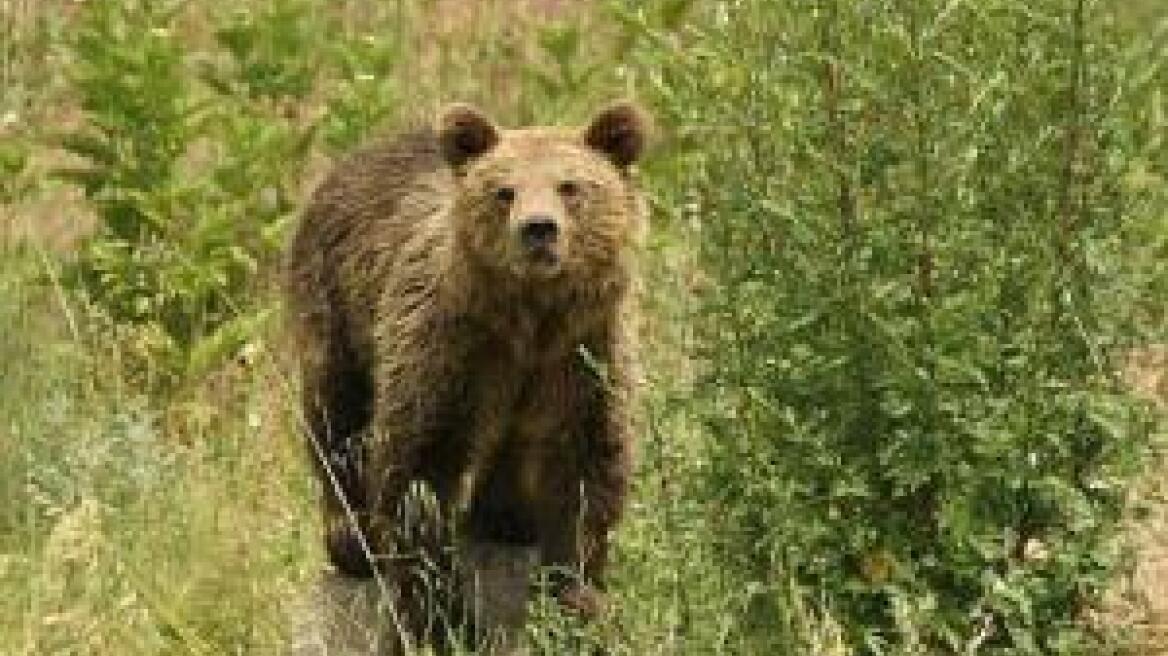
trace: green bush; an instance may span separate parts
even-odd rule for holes
[[[11,203],[25,195],[28,191],[29,183],[23,176],[27,169],[29,154],[27,146],[15,138],[5,141],[0,141],[0,203]]]
[[[265,32],[237,21],[220,32],[220,40],[232,46],[223,75],[201,77],[223,84],[200,84],[179,32],[181,3],[98,1],[86,5],[70,47],[74,62],[69,74],[87,120],[80,129],[60,136],[61,145],[85,163],[58,173],[83,188],[99,223],[79,250],[66,281],[122,332],[128,326],[143,358],[135,364],[149,375],[150,384],[168,385],[208,369],[255,333],[268,313],[253,294],[261,267],[279,252],[284,226],[291,217],[299,172],[313,140],[311,127],[302,127],[263,102],[278,94],[302,94],[310,82],[301,68],[285,73],[263,64],[268,48],[239,45],[264,41]]]
[[[339,75],[330,88],[321,127],[322,139],[330,149],[340,153],[354,147],[373,130],[389,119],[400,101],[398,94],[397,66],[402,58],[401,45],[395,34],[367,27],[355,36],[346,35],[336,38],[332,58]]]
[[[215,30],[215,40],[230,56],[226,74],[209,76],[225,92],[240,91],[249,99],[276,102],[291,102],[305,99],[315,88],[316,76],[322,60],[317,48],[319,44],[318,28],[312,6],[308,0],[274,0],[258,12],[248,8],[238,8],[225,25]]]
[[[699,312],[701,378],[694,403],[709,438],[700,496],[711,499],[717,544],[741,584],[761,590],[749,612],[761,647],[778,640],[774,627],[783,613],[787,577],[818,591],[859,653],[922,650],[1010,654],[1099,653],[1101,637],[1085,619],[1122,563],[1118,529],[1127,491],[1149,448],[1147,415],[1119,381],[1124,353],[1140,341],[1137,309],[1126,303],[1141,283],[1129,261],[1134,235],[1149,222],[1124,181],[1143,147],[1129,115],[1127,63],[1104,2],[826,2],[744,0],[714,3],[664,2],[617,6],[622,22],[636,37],[634,74],[672,130],[674,148],[653,173],[662,219],[689,228],[710,281]]]

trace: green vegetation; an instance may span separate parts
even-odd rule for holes
[[[1005,653],[1099,653],[1101,639],[1077,619],[1114,577],[1121,553],[1115,542],[1129,483],[1143,465],[1150,431],[1145,408],[1122,387],[1120,358],[1148,337],[1135,299],[1147,298],[1140,257],[1134,272],[1124,259],[1146,245],[1132,239],[1134,228],[1147,220],[1129,180],[1133,164],[1148,161],[1147,139],[1164,127],[1133,119],[1141,88],[1130,86],[1127,58],[1145,54],[1123,51],[1107,27],[1108,9],[1099,2],[988,2],[966,5],[921,1],[819,6],[739,2],[730,21],[710,11],[677,38],[676,57],[659,62],[650,46],[646,66],[662,84],[652,90],[672,125],[693,126],[694,142],[718,135],[718,148],[693,148],[662,201],[682,221],[691,202],[703,269],[714,277],[698,321],[709,362],[691,407],[709,433],[708,498],[723,509],[715,542],[730,571],[762,587],[745,622],[764,630],[781,607],[785,573],[822,592],[852,644],[877,654],[908,647],[900,621],[911,621],[921,649]],[[640,18],[654,45],[676,35]]]
[[[155,2],[144,0],[17,0],[0,4],[0,538],[0,653],[26,654],[277,654],[296,629],[295,607],[322,568],[314,490],[300,439],[270,277],[290,222],[329,158],[378,131],[425,117],[441,100],[477,101],[507,123],[579,120],[601,100],[632,93],[652,108],[664,138],[642,173],[653,200],[654,229],[646,255],[649,388],[634,505],[617,541],[614,617],[584,630],[538,602],[528,636],[533,654],[585,653],[597,641],[615,654],[1132,654],[1132,626],[1106,612],[1104,597],[1130,564],[1122,521],[1157,448],[1158,418],[1122,377],[1130,353],[1163,342],[1168,253],[1167,10],[1156,0],[823,1],[477,2],[270,0]]]

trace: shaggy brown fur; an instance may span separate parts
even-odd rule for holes
[[[644,202],[627,171],[642,152],[648,124],[639,109],[622,102],[605,110],[584,130],[548,128],[501,130],[469,106],[454,106],[443,113],[437,126],[372,146],[341,163],[315,193],[287,253],[287,294],[302,364],[304,408],[312,437],[327,459],[317,467],[327,489],[325,505],[327,551],[336,567],[352,576],[368,575],[372,568],[343,508],[351,506],[383,572],[398,586],[412,632],[421,633],[422,591],[409,583],[411,566],[448,562],[444,527],[454,526],[470,539],[534,545],[544,565],[582,573],[584,582],[563,580],[557,589],[563,603],[584,613],[595,612],[610,532],[619,518],[630,480],[632,440],[629,409],[636,380],[633,343],[635,251],[645,224]],[[402,503],[421,487],[435,504]]]

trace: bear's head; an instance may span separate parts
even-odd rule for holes
[[[649,121],[643,111],[629,102],[620,102],[604,109],[583,129],[553,128],[499,129],[484,113],[465,105],[454,105],[442,112],[437,129],[442,155],[453,172],[456,190],[452,215],[458,239],[468,257],[485,270],[526,283],[551,286],[558,280],[598,283],[619,273],[626,266],[630,247],[637,243],[644,228],[644,206],[628,169],[640,158],[648,139]]]

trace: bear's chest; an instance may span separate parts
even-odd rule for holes
[[[466,379],[469,384],[466,395],[465,428],[472,443],[524,443],[532,441],[543,443],[556,441],[569,417],[577,413],[583,385],[587,381],[582,375],[579,357],[575,352],[517,354],[500,346],[480,354],[470,362]]]
[[[457,425],[452,427],[457,443],[461,444],[465,457],[459,479],[458,506],[466,508],[472,499],[483,495],[485,486],[492,489],[488,496],[513,498],[515,504],[524,505],[518,500],[535,498],[549,472],[548,463],[573,458],[576,437],[573,425],[581,410],[582,389],[579,368],[572,356],[538,359],[517,356],[504,350],[496,350],[489,356],[484,352],[467,362],[467,389]]]

